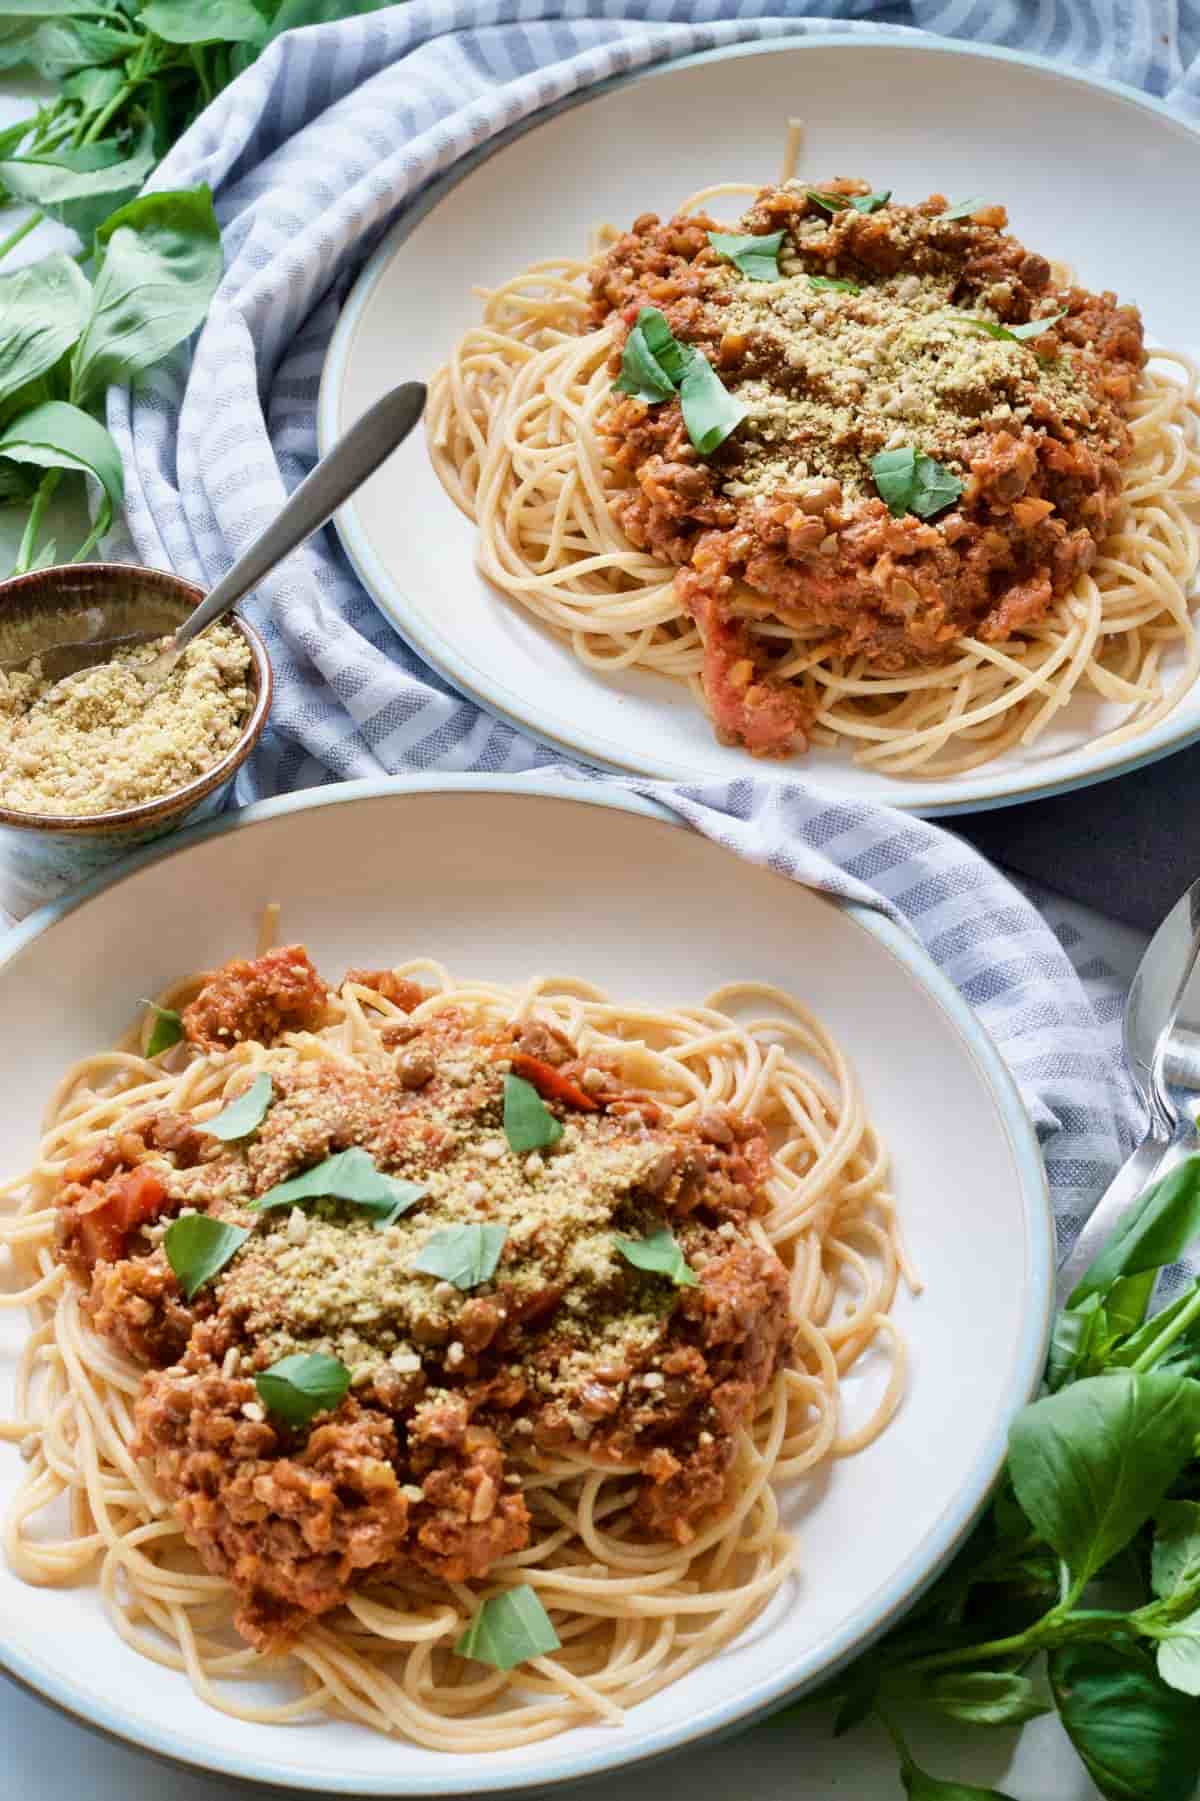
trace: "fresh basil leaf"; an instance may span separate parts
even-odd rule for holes
[[[1141,1327],[1158,1277],[1157,1268],[1137,1275],[1122,1277],[1110,1287],[1104,1297],[1104,1311],[1113,1339],[1123,1338]]]
[[[649,404],[654,404],[671,398],[694,353],[690,347],[676,340],[664,315],[657,308],[642,308],[627,338],[622,358],[621,372],[614,386],[617,391],[629,393]]]
[[[248,0],[149,0],[140,13],[143,27],[168,42],[180,45],[207,44],[217,42],[242,42],[261,45],[267,41],[268,25],[262,13]]]
[[[894,517],[902,517],[910,511],[910,503],[915,485],[916,450],[910,445],[896,449],[882,451],[871,459],[871,470],[879,494]]]
[[[1034,1683],[1016,1672],[982,1671],[951,1672],[932,1678],[919,1693],[921,1702],[949,1718],[972,1724],[989,1725],[1021,1724],[1053,1710],[1041,1697]]]
[[[140,40],[128,30],[113,24],[74,17],[69,19],[49,19],[37,28],[32,42],[29,60],[44,80],[56,83],[80,69],[118,62],[137,49]]]
[[[1011,327],[973,315],[966,315],[963,321],[973,329],[985,333],[994,339],[1024,343],[1041,335],[1066,315],[1068,308],[1063,308],[1057,313]]]
[[[517,1154],[549,1147],[562,1137],[563,1126],[548,1109],[532,1084],[520,1077],[507,1073],[504,1078],[503,1123],[506,1137],[511,1150]]]
[[[1175,1321],[1195,1300],[1200,1288],[1200,1279],[1196,1279],[1175,1300],[1148,1319],[1111,1351],[1110,1361],[1115,1364],[1128,1367],[1138,1362],[1144,1354],[1149,1354],[1156,1342],[1166,1334]],[[1176,1353],[1180,1343],[1180,1339],[1173,1339],[1167,1349],[1169,1355]],[[1159,1362],[1156,1357],[1149,1367],[1154,1367]]]
[[[255,1385],[260,1398],[268,1411],[292,1427],[303,1426],[319,1413],[336,1409],[348,1392],[351,1372],[336,1358],[320,1353],[295,1353],[278,1361],[255,1377]]]
[[[878,453],[870,462],[878,492],[894,517],[902,517],[911,512],[922,518],[929,518],[953,504],[962,493],[962,483],[948,470],[934,459],[909,446]]]
[[[782,230],[771,234],[753,235],[726,233],[710,230],[707,234],[709,242],[716,251],[749,279],[757,281],[776,281],[780,279],[778,255],[786,233]]]
[[[1009,1432],[1009,1469],[1019,1503],[1039,1534],[1068,1565],[1076,1592],[1124,1546],[1157,1509],[1171,1483],[1192,1456],[1200,1427],[1200,1383],[1162,1372],[1138,1373],[1121,1369],[1080,1381],[1021,1410]]]
[[[4,30],[4,20],[0,17],[0,70],[14,69],[31,62],[34,54],[37,28],[32,26],[19,27],[11,31]]]
[[[636,324],[642,331],[650,353],[667,376],[677,387],[695,354],[691,346],[676,339],[664,315],[657,308],[642,308],[638,315]]]
[[[520,1585],[487,1598],[478,1609],[453,1648],[458,1655],[488,1664],[500,1670],[509,1670],[521,1663],[559,1649],[561,1643],[551,1621],[535,1591],[529,1585]]]
[[[74,148],[60,147],[44,156],[20,157],[0,162],[0,180],[13,196],[34,205],[56,220],[87,238],[112,211],[134,198],[156,163],[152,128],[147,120],[142,125],[135,145],[125,149],[115,140]]]
[[[1140,1652],[1097,1642],[1070,1646],[1054,1651],[1049,1658],[1049,1673],[1062,1723],[1098,1789],[1110,1801],[1190,1801],[1200,1774],[1200,1710],[1195,1701],[1163,1683]]]
[[[84,403],[100,395],[110,383],[127,383],[189,336],[204,318],[222,273],[222,245],[208,187],[189,191],[161,192],[139,197],[107,219],[97,232],[97,255],[104,254],[95,282],[91,316],[77,345],[72,362],[72,398]]]
[[[73,13],[90,12],[102,13],[110,9],[103,4],[90,7],[79,4],[79,0],[4,0],[0,7],[0,25],[7,24],[10,20],[18,18],[51,18],[70,17]]]
[[[1160,1598],[1169,1597],[1181,1589],[1189,1590],[1200,1584],[1200,1504],[1192,1501],[1174,1500],[1164,1503],[1155,1518],[1155,1532],[1151,1560],[1151,1584],[1153,1593]]]
[[[730,394],[704,355],[696,352],[690,360],[680,383],[680,397],[683,420],[693,447],[703,456],[711,455],[746,416],[746,409]]]
[[[911,511],[923,519],[931,518],[955,503],[963,491],[963,485],[953,473],[927,455],[918,454],[916,459],[914,487],[910,505]]]
[[[635,324],[627,336],[623,350],[620,374],[614,384],[615,391],[629,394],[649,405],[656,404],[674,397],[675,386],[650,353],[641,326]]]
[[[829,213],[834,214],[847,209],[851,204],[848,197],[840,193],[806,189],[806,197]]]
[[[261,1123],[274,1099],[275,1091],[271,1076],[265,1072],[259,1074],[246,1090],[199,1127],[203,1132],[227,1143],[248,1137]]]
[[[91,297],[91,288],[72,257],[57,252],[0,279],[0,401],[5,401],[26,383],[49,371],[72,346],[83,327]]]
[[[851,196],[850,201],[851,207],[863,214],[870,214],[882,208],[891,198],[892,190],[873,192],[864,196]]]
[[[125,86],[125,76],[119,68],[105,67],[87,67],[64,79],[61,85],[65,98],[77,100],[88,113],[98,113],[111,103]]]
[[[466,1291],[490,1279],[496,1270],[508,1231],[507,1226],[472,1222],[440,1229],[432,1233],[409,1264],[412,1269],[450,1282],[460,1290]]]
[[[250,1235],[248,1229],[201,1214],[192,1214],[177,1218],[168,1226],[162,1241],[168,1261],[188,1300],[192,1299],[200,1287],[224,1267]]]
[[[614,1242],[621,1255],[634,1267],[644,1271],[667,1276],[677,1287],[697,1286],[699,1279],[686,1261],[681,1248],[669,1228],[661,1227],[640,1241],[614,1234]]]
[[[1156,1656],[1157,1669],[1162,1680],[1175,1690],[1192,1697],[1200,1696],[1200,1610],[1196,1610],[1170,1626],[1159,1640]]]
[[[1120,1277],[1144,1273],[1175,1261],[1200,1229],[1200,1155],[1191,1155],[1146,1191],[1133,1217],[1122,1222],[1069,1297],[1068,1305],[1074,1306],[1091,1292],[1104,1292]]]
[[[80,408],[61,401],[49,401],[13,418],[0,435],[0,456],[47,469],[62,469],[82,472],[96,481],[102,490],[100,508],[85,549],[105,535],[111,525],[115,510],[123,501],[123,472],[119,453],[107,429]]]
[[[1107,1319],[1100,1297],[1092,1294],[1079,1308],[1062,1311],[1054,1322],[1046,1370],[1046,1382],[1051,1391],[1055,1391],[1087,1369],[1097,1347],[1108,1335]]]
[[[0,130],[0,159],[8,158],[17,154],[22,144],[34,128],[37,122],[36,116],[16,121]],[[3,55],[3,41],[0,39],[0,68],[4,68]]]
[[[257,1212],[319,1199],[339,1199],[386,1218],[388,1223],[411,1207],[428,1192],[422,1185],[388,1176],[378,1170],[370,1154],[360,1147],[351,1147],[328,1157],[302,1174],[274,1186],[249,1204]]]
[[[956,220],[970,217],[985,204],[981,196],[976,195],[954,203],[939,216],[943,220]]]
[[[906,1757],[901,1766],[901,1777],[906,1795],[913,1801],[1011,1801],[1011,1797],[1001,1791],[937,1778],[922,1770]]]
[[[155,1018],[147,1044],[145,1053],[147,1057],[153,1058],[180,1041],[185,1034],[181,1015],[178,1011],[161,1007],[149,1000],[142,1003],[154,1011]]]
[[[810,286],[819,290],[848,292],[853,295],[859,295],[862,291],[860,286],[852,281],[845,279],[810,275],[808,278]]]

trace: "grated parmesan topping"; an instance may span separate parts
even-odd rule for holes
[[[913,441],[962,475],[963,434],[989,421],[1019,427],[1028,419],[1035,393],[1049,397],[1059,415],[1082,426],[1090,422],[1089,392],[1068,351],[1044,363],[1031,343],[994,339],[971,327],[969,317],[1003,322],[986,304],[965,309],[950,302],[951,279],[940,273],[905,273],[878,279],[830,260],[822,266],[833,279],[853,279],[861,293],[813,288],[810,267],[800,267],[777,282],[754,282],[729,271],[730,302],[719,315],[726,339],[754,338],[756,359],[773,366],[765,376],[727,384],[749,413],[739,435],[743,454],[736,476],[723,489],[738,500],[795,489],[810,477],[840,480],[847,502],[876,493],[867,463],[879,451]],[[1047,315],[1055,310],[1052,296],[1044,302]]]
[[[251,702],[249,646],[233,626],[217,624],[189,644],[174,670],[156,690],[150,691],[133,672],[169,644],[168,637],[124,651],[111,660],[51,683],[44,679],[37,658],[23,671],[0,675],[0,805],[16,811],[83,816],[142,804],[169,795],[207,772],[237,745]]]

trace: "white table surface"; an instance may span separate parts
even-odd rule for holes
[[[598,1801],[797,1801],[895,1801],[902,1795],[894,1751],[880,1732],[863,1729],[835,1744],[823,1713],[802,1724],[771,1726],[667,1760],[644,1771],[604,1779],[571,1791]],[[265,1801],[268,1790],[170,1768],[133,1749],[98,1736],[0,1678],[0,1794],[8,1801],[170,1801]],[[1096,1801],[1096,1794],[1055,1721],[1042,1719],[1018,1734],[912,1726],[913,1749],[925,1766],[941,1777],[1001,1788],[1016,1801]],[[1074,911],[1094,946],[1126,977],[1131,975],[1145,941],[1143,935],[1080,909]],[[0,126],[21,116],[47,89],[9,74],[0,83]],[[55,226],[39,227],[0,268],[0,274],[73,238]],[[0,576],[10,568],[22,525],[14,509],[0,509]],[[50,513],[51,532],[61,531],[64,545],[78,541],[79,508],[69,503]],[[0,212],[0,239],[21,215]]]

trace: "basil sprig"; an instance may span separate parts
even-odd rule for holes
[[[319,1413],[337,1408],[350,1388],[350,1371],[339,1359],[320,1353],[295,1353],[278,1361],[255,1377],[255,1386],[261,1400],[270,1412],[290,1426],[297,1427],[306,1424]]]
[[[928,1777],[915,1766],[892,1719],[895,1696],[975,1728],[1018,1723],[1053,1708],[1083,1766],[1108,1801],[1181,1801],[1195,1793],[1200,1773],[1200,1510],[1192,1497],[1200,1493],[1200,1279],[1195,1277],[1152,1313],[1159,1276],[1194,1246],[1200,1227],[1200,1157],[1192,1155],[1134,1202],[1070,1296],[1054,1327],[1045,1392],[1010,1422],[1007,1464],[983,1520],[948,1581],[935,1585],[920,1609],[829,1685],[840,1732],[881,1713],[900,1752],[902,1783],[912,1801],[1000,1801],[996,1791]],[[1033,1661],[1045,1656],[1046,1685]]]
[[[644,1271],[667,1276],[676,1287],[698,1286],[698,1277],[686,1261],[681,1248],[669,1228],[663,1226],[640,1241],[614,1234],[614,1241],[620,1253],[632,1266]]]
[[[509,1670],[521,1663],[559,1649],[561,1643],[550,1619],[535,1591],[528,1585],[521,1585],[492,1596],[483,1602],[453,1647],[458,1655],[488,1664],[500,1670]]]
[[[861,287],[852,280],[809,275],[809,285],[818,290],[847,292],[853,295],[861,294]]]
[[[496,1269],[508,1232],[507,1226],[472,1222],[440,1229],[432,1233],[409,1264],[413,1269],[449,1282],[462,1291],[466,1291],[490,1279]]]
[[[614,386],[617,391],[631,394],[649,404],[658,404],[679,392],[682,416],[692,444],[702,456],[711,454],[745,416],[745,410],[728,392],[703,354],[676,340],[664,315],[657,308],[642,308],[626,341],[620,374]]]
[[[968,315],[964,320],[967,325],[996,339],[1024,343],[1041,335],[1066,316],[1069,309],[1064,307],[1055,313],[1010,327],[981,317]]]
[[[955,220],[969,218],[985,204],[981,196],[976,195],[953,203],[939,217],[943,220]]]
[[[163,1238],[163,1247],[169,1263],[187,1299],[191,1300],[202,1285],[223,1269],[250,1235],[248,1229],[202,1214],[190,1214],[175,1219],[168,1227]]]
[[[658,308],[641,308],[634,326],[628,335],[623,353],[621,372],[614,386],[617,391],[628,393],[648,404],[654,404],[672,398],[691,355],[691,349],[676,340],[666,319]]]
[[[782,230],[770,234],[748,235],[708,231],[707,236],[712,247],[749,279],[757,281],[776,281],[780,279],[778,255],[786,233]]]
[[[164,1008],[147,999],[142,1003],[154,1012],[155,1018],[146,1047],[145,1055],[149,1058],[155,1057],[179,1042],[184,1036],[182,1017],[178,1010]]]
[[[929,519],[953,504],[963,492],[963,485],[954,475],[935,460],[909,446],[880,453],[871,459],[871,468],[878,492],[895,518],[911,513]]]
[[[274,1086],[270,1075],[264,1072],[258,1075],[246,1090],[201,1126],[201,1131],[226,1143],[248,1137],[260,1125],[274,1098]]]
[[[302,1174],[274,1186],[249,1204],[254,1210],[265,1211],[319,1199],[337,1199],[346,1201],[373,1215],[377,1229],[389,1225],[428,1192],[423,1185],[391,1177],[379,1171],[370,1155],[360,1147],[352,1147],[327,1158]]]
[[[545,1105],[538,1091],[526,1079],[507,1073],[504,1079],[503,1121],[505,1133],[511,1150],[518,1154],[545,1148],[557,1142],[562,1136],[563,1126]]]
[[[873,192],[866,195],[847,195],[836,192],[806,189],[806,197],[829,213],[833,214],[851,209],[867,216],[881,208],[891,199],[892,190]]]
[[[683,420],[692,444],[702,456],[711,455],[746,415],[746,410],[727,390],[705,356],[697,351],[689,363],[679,388]]]
[[[850,202],[846,195],[835,192],[827,192],[811,189],[806,189],[806,197],[831,215],[848,209]]]

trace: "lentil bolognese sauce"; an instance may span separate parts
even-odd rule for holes
[[[2,1230],[24,1285],[3,1299],[34,1314],[13,1420],[0,1428],[30,1463],[4,1538],[13,1567],[30,1582],[67,1582],[95,1572],[118,1631],[145,1654],[186,1671],[204,1699],[243,1718],[284,1721],[331,1710],[435,1748],[481,1750],[532,1741],[589,1718],[611,1720],[731,1640],[797,1567],[772,1486],[857,1449],[885,1426],[903,1394],[903,1348],[887,1315],[904,1265],[883,1154],[842,1055],[797,1001],[752,984],[675,1011],[621,1006],[582,982],[534,980],[521,990],[454,980],[436,964],[352,971],[330,989],[300,946],[284,946],[179,985],[120,1048],[85,1060],[64,1077],[33,1172],[5,1188],[15,1210]],[[872,1345],[887,1353],[866,1420],[840,1421],[838,1379]],[[233,1679],[268,1673],[292,1684],[279,1702],[239,1699]],[[45,1511],[65,1501],[70,1528],[48,1539]]]
[[[1187,592],[1200,552],[1196,372],[1187,358],[1145,350],[1138,309],[1082,287],[1008,233],[1005,207],[933,196],[909,206],[855,178],[810,187],[793,179],[754,192],[729,183],[695,197],[667,222],[647,213],[621,234],[606,227],[592,259],[541,263],[487,295],[483,327],[468,332],[435,382],[428,417],[432,456],[448,492],[480,525],[479,562],[486,577],[569,637],[575,653],[600,670],[640,664],[692,682],[722,741],[768,757],[841,741],[882,772],[939,775],[965,770],[1038,737],[1079,688],[1127,710],[1119,733],[1143,731],[1175,703],[1200,666]],[[706,198],[747,191],[753,202],[732,228],[705,211]]]

